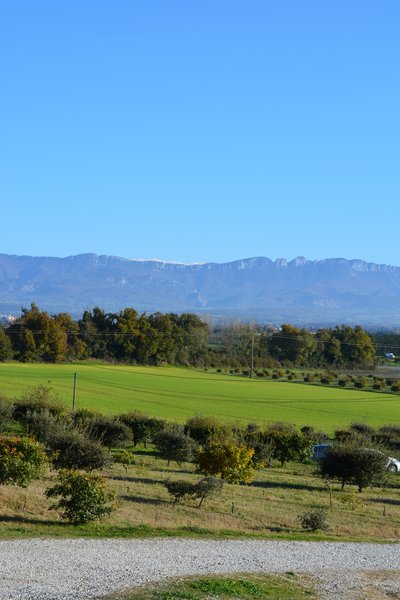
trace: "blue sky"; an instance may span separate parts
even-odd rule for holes
[[[3,222],[0,253],[63,256],[85,252],[184,261],[226,261],[251,256],[324,258],[341,256],[400,265],[399,225],[400,171],[400,3],[396,0],[317,0],[229,0],[63,1],[22,0],[0,4],[0,197]]]

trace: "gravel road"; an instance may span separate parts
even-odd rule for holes
[[[400,569],[400,545],[354,543],[308,542],[242,540],[238,541],[229,540],[223,541],[165,538],[143,540],[87,539],[53,540],[36,539],[0,542],[0,600],[49,600],[98,598],[108,593],[170,577],[199,574],[245,572],[266,572],[275,573],[289,571],[322,575],[327,572],[372,571],[395,571]]]

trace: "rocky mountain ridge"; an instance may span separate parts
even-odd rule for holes
[[[316,324],[357,323],[391,327],[400,324],[400,267],[342,258],[311,260],[299,256],[290,261],[281,258],[274,261],[265,257],[246,258],[226,263],[205,263],[189,264],[168,262],[157,259],[130,259],[94,254],[83,254],[64,258],[21,256],[0,254],[0,312],[19,313],[20,309],[34,301],[43,309],[53,312],[67,311],[79,316],[83,310],[97,305],[111,311],[133,305],[138,311],[193,312],[212,315],[217,318],[238,318],[278,324],[287,321],[309,325]]]

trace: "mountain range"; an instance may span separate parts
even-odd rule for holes
[[[107,311],[117,311],[130,305],[140,312],[194,312],[220,319],[231,318],[277,324],[288,322],[306,325],[330,325],[338,323],[356,323],[377,327],[395,327],[400,325],[400,267],[339,258],[311,261],[301,257],[288,261],[284,259],[273,260],[264,257],[250,258],[224,263],[187,264],[166,262],[155,259],[126,259],[112,256],[85,254],[63,258],[21,256],[0,254],[0,313],[19,314],[22,306],[29,306],[31,302],[52,313],[66,311],[75,316],[81,315],[83,310],[99,306]]]

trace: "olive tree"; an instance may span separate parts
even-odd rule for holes
[[[158,451],[159,456],[167,460],[169,465],[171,460],[176,462],[180,465],[184,462],[188,462],[192,461],[197,445],[193,439],[184,433],[182,429],[178,427],[168,427],[156,433],[153,438],[154,445]]]
[[[338,480],[342,485],[342,490],[346,483],[356,485],[360,492],[366,487],[381,485],[385,481],[387,474],[387,468],[388,460],[386,455],[378,450],[364,447],[358,443],[350,441],[346,442],[338,443],[329,447],[325,455],[319,463],[320,475],[325,478],[334,479]]]
[[[75,430],[70,430],[55,436],[48,441],[48,446],[52,453],[51,458],[54,469],[80,469],[88,471],[101,468],[109,464],[110,460],[102,446],[98,441],[89,439],[83,434]]]

